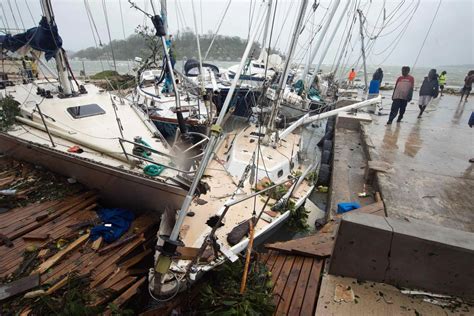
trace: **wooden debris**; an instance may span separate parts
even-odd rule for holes
[[[9,238],[3,234],[0,233],[0,245],[3,244],[4,244],[8,247],[10,248],[13,247],[13,242],[9,239],[11,238]]]
[[[31,232],[21,237],[25,240],[35,240],[44,241],[48,239],[49,239],[50,234],[48,233],[37,233]]]
[[[12,282],[7,284],[0,285],[0,301],[29,290],[38,286],[39,286],[40,282],[39,274],[34,274],[29,276],[28,276]]]
[[[111,303],[113,305],[119,307],[129,300],[131,298],[136,294],[138,289],[145,281],[146,277],[142,277],[141,279],[129,288]],[[110,309],[109,311],[104,314],[106,315],[111,315]]]
[[[67,284],[69,277],[70,276],[65,276],[65,277],[60,280],[60,281],[56,283],[46,291],[46,294],[50,295],[62,287]]]
[[[101,255],[103,255],[112,250],[123,245],[124,244],[129,242],[138,237],[138,235],[136,234],[132,234],[105,247],[97,251]]]
[[[64,249],[60,251],[56,254],[40,265],[35,272],[35,273],[39,273],[41,274],[45,272],[51,267],[56,264],[59,260],[79,246],[89,238],[89,234],[85,234],[80,237],[76,240],[70,244]]]
[[[310,236],[284,242],[279,242],[265,245],[266,248],[269,249],[281,251],[288,253],[297,254],[305,256],[319,257],[320,258],[328,257],[332,254],[332,250],[334,246],[334,240],[331,234],[325,233],[317,233],[317,234]]]
[[[99,249],[102,243],[103,239],[104,238],[100,237],[94,241],[91,246],[92,249],[96,251]]]

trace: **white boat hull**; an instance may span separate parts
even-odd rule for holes
[[[103,202],[110,206],[118,206],[137,211],[148,211],[161,212],[166,208],[179,209],[184,199],[186,192],[183,188],[131,172],[123,169],[106,165],[102,163],[57,150],[35,143],[24,140],[4,133],[0,133],[0,151],[5,154],[16,159],[42,166],[50,170],[74,179],[90,188],[98,190],[100,196]]]

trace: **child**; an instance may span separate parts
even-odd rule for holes
[[[420,111],[418,117],[421,118],[424,111],[433,98],[437,98],[438,94],[439,87],[438,82],[438,76],[435,69],[431,69],[427,77],[425,77],[421,87],[419,91],[419,107]]]
[[[398,115],[397,122],[401,122],[406,109],[407,103],[412,100],[414,85],[414,78],[409,75],[410,67],[404,66],[402,69],[402,75],[397,79],[394,91],[392,97],[393,102],[392,105],[391,110],[387,124],[388,125],[392,124],[393,119]]]

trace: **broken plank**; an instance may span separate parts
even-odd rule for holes
[[[284,242],[279,242],[265,245],[266,248],[283,252],[291,254],[296,254],[310,256],[322,257],[326,257],[331,255],[334,242],[331,234],[327,233],[319,233],[319,232],[314,235]]]
[[[0,285],[0,300],[3,300],[13,296],[27,291],[40,285],[40,281],[39,274],[34,274],[29,276],[28,276],[12,282],[7,284]]]
[[[67,274],[65,277],[64,277],[59,281],[49,288],[46,292],[47,295],[49,295],[53,293],[62,287],[67,284],[69,277]]]
[[[89,238],[89,234],[88,233],[80,237],[70,244],[64,249],[60,251],[39,266],[35,272],[41,274],[45,272],[67,254],[75,249],[79,246]]]
[[[124,263],[119,264],[119,266],[125,268],[123,269],[127,269],[133,266],[143,260],[143,258],[150,254],[152,251],[152,249],[147,249],[142,252],[123,262]]]
[[[50,235],[49,233],[39,233],[31,232],[21,237],[25,240],[35,240],[44,241],[48,239]]]
[[[102,243],[103,239],[103,237],[101,236],[94,241],[93,242],[91,246],[91,248],[95,251],[97,251],[100,247]]]
[[[136,294],[138,289],[145,281],[146,277],[143,277],[139,280],[129,288],[112,302],[113,305],[119,307],[123,305],[124,304]]]
[[[138,235],[136,234],[132,234],[107,246],[99,250],[98,251],[99,254],[102,255],[124,244],[129,242],[138,237]]]

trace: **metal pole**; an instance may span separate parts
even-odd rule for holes
[[[65,95],[68,96],[72,94],[72,88],[68,76],[65,66],[65,57],[63,53],[62,49],[58,49],[55,57],[58,74],[59,81]],[[43,13],[47,20],[48,24],[52,25],[54,22],[54,15],[52,9],[50,0],[41,0],[42,10],[43,8]]]
[[[56,147],[52,137],[50,133],[46,123],[42,112],[39,106],[40,105],[36,103],[36,108],[38,112],[40,115],[42,121],[44,125],[46,131],[48,135],[50,140],[53,147]]]
[[[192,9],[193,13],[194,24],[196,36],[197,49],[198,53],[199,65],[199,70],[201,77],[201,95],[204,96],[205,92],[205,75],[203,69],[202,62],[202,58],[200,44],[198,27],[196,14],[194,6],[194,0],[191,0]],[[212,121],[212,115],[211,110],[208,103],[204,101],[208,114],[208,119],[211,123]]]
[[[365,48],[363,30],[363,22],[362,17],[363,19],[362,11],[359,9],[358,8],[360,30],[361,42],[361,46],[363,62],[364,72],[364,76],[365,86],[364,90],[365,92],[368,88],[368,78],[366,65],[366,61]]]
[[[240,75],[245,64],[256,36],[257,32],[257,28],[256,27],[249,38],[246,48],[233,81],[225,100],[216,122],[211,128],[211,136],[203,158],[194,178],[189,191],[180,210],[174,227],[170,236],[170,241],[177,241],[181,227],[193,199],[196,189],[205,170],[212,156],[214,148],[220,135],[222,127],[220,125],[222,122],[228,109],[235,90],[240,77]]]
[[[335,0],[335,2],[329,16],[328,15],[328,20],[321,31],[321,33],[316,44],[315,45],[314,50],[305,67],[302,78],[306,83],[306,78],[309,72],[310,65],[311,65],[314,60],[319,49],[325,36],[333,17],[338,6],[340,2],[340,0]]]
[[[270,20],[272,8],[272,0],[269,0],[268,3],[268,9],[265,21],[264,32],[262,42],[262,49],[259,58],[259,60],[263,60],[264,59],[264,55],[263,55],[267,48],[266,44],[268,31]],[[270,52],[267,52],[267,54],[270,54]]]
[[[281,101],[281,94],[284,89],[289,73],[289,68],[290,62],[296,47],[297,42],[300,32],[302,26],[303,20],[307,5],[308,0],[302,0],[301,5],[299,11],[298,19],[295,27],[291,41],[290,47],[287,55],[287,59],[280,79],[278,87],[276,91],[276,99],[273,104],[269,119],[269,127],[266,131],[266,136],[264,142],[268,144],[270,140],[269,137],[275,130],[275,122],[277,114]]]
[[[312,84],[318,73],[326,55],[329,49],[338,30],[347,10],[350,4],[350,0],[349,2],[348,0],[339,19],[336,26],[333,31],[333,32],[330,37],[328,43],[323,52],[321,56],[318,64],[313,75],[312,76],[308,84]]]

